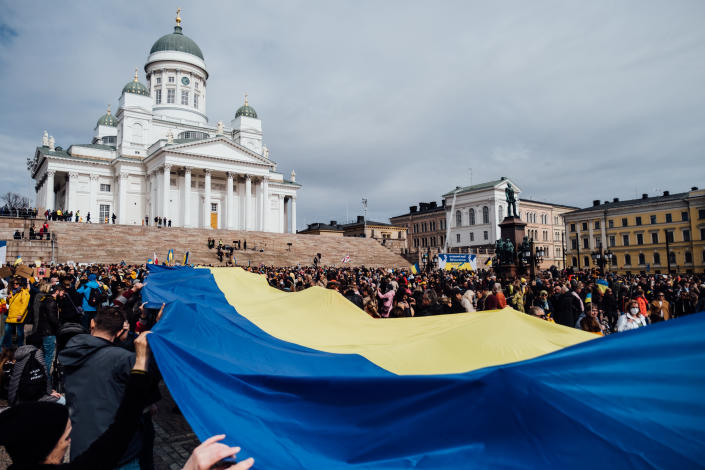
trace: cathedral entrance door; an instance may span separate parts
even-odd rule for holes
[[[218,216],[217,212],[211,212],[210,217],[210,222],[211,228],[216,229],[218,228]]]

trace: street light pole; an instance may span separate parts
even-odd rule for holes
[[[667,267],[667,271],[670,276],[671,270],[671,261],[669,243],[669,234],[668,229],[664,229],[665,233],[666,241],[666,247]]]

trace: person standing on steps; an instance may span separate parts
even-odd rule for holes
[[[117,217],[116,217],[115,213],[113,213],[111,219],[112,217],[112,223],[115,224],[116,220]]]

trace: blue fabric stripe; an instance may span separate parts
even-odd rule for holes
[[[359,356],[320,352],[271,337],[236,312],[226,300],[208,270],[158,268],[153,270],[143,291],[146,300],[156,303],[167,302],[165,315],[150,337],[150,344],[169,389],[200,439],[226,432],[228,443],[242,446],[244,456],[255,456],[258,469],[536,468],[701,468],[705,463],[705,334],[705,313],[573,346],[532,360],[454,375],[395,376]]]

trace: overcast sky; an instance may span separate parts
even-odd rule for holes
[[[95,123],[110,102],[115,110],[121,89],[138,66],[144,83],[143,67],[153,41],[172,31],[176,6],[181,6],[184,32],[200,45],[209,71],[207,112],[211,123],[230,122],[246,91],[263,124],[264,139],[281,172],[295,171],[302,186],[297,203],[299,228],[314,221],[343,220],[361,213],[361,197],[369,198],[369,219],[380,220],[406,212],[409,205],[434,200],[457,185],[474,184],[507,175],[523,189],[522,197],[584,207],[594,199],[632,198],[643,193],[678,192],[705,185],[705,3],[701,1],[458,1],[188,2],[33,2],[0,1],[0,192],[13,190],[34,198],[34,188],[25,166],[46,128],[60,146],[90,142]]]

